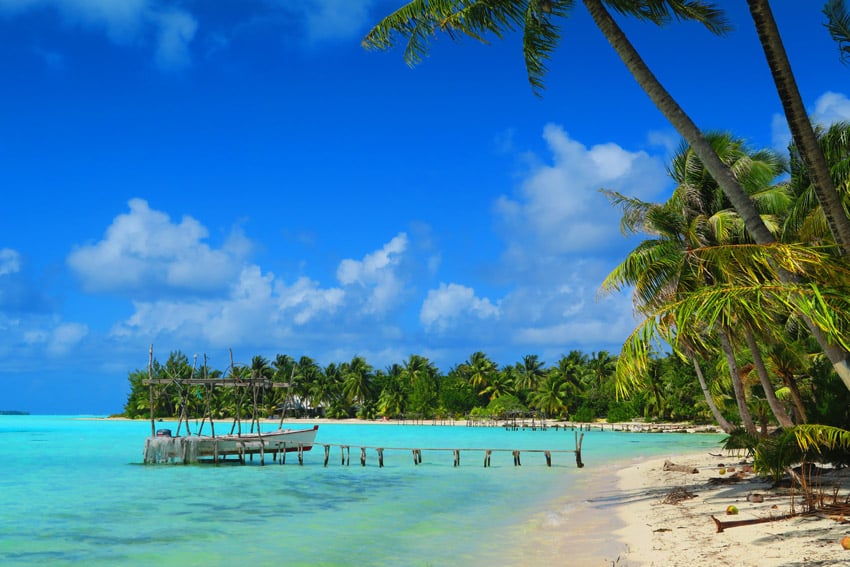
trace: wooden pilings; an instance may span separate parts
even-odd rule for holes
[[[579,469],[584,467],[581,457],[581,449],[584,433],[579,434],[577,431],[575,434],[576,441],[575,446],[575,452],[576,464]]]
[[[514,466],[522,466],[522,453],[542,453],[546,466],[552,468],[553,453],[574,453],[577,467],[581,469],[584,465],[581,459],[581,445],[584,434],[576,434],[576,450],[508,449],[452,448],[416,448],[360,446],[360,464],[365,467],[367,463],[369,450],[374,450],[377,458],[379,468],[383,468],[385,461],[384,457],[386,451],[409,451],[412,457],[413,464],[418,466],[423,463],[423,452],[451,452],[453,467],[461,467],[461,452],[480,452],[484,453],[483,465],[486,469],[491,466],[493,452],[510,452]],[[350,466],[350,445],[323,444],[324,452],[323,466],[328,467],[330,449],[334,446],[340,447],[341,453],[341,466]]]

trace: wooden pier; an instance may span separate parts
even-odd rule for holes
[[[266,444],[248,441],[238,444],[235,450],[218,450],[219,439],[207,437],[151,437],[146,440],[144,458],[146,463],[178,463],[189,464],[202,463],[225,464],[232,462],[246,464],[257,456],[261,465],[266,465],[266,457],[271,457],[272,463],[286,464],[287,453],[294,453],[300,466],[304,464],[304,454],[314,447],[324,447],[323,464],[326,468],[331,461],[330,457],[332,448],[338,448],[340,453],[340,465],[350,467],[352,447],[360,450],[359,458],[361,466],[367,466],[368,454],[373,453],[379,468],[384,468],[384,452],[403,452],[411,454],[414,466],[423,463],[423,453],[434,453],[451,454],[454,467],[460,467],[462,454],[477,454],[485,469],[490,467],[493,453],[511,453],[513,466],[522,466],[522,455],[543,455],[547,467],[552,467],[553,454],[573,454],[577,468],[584,468],[581,450],[584,433],[575,432],[575,450],[518,449],[496,448],[429,448],[362,446],[348,444],[316,443],[309,448],[301,444],[290,444],[286,443]],[[234,457],[235,461],[228,459]]]
[[[384,466],[384,451],[397,451],[411,453],[414,466],[423,463],[422,452],[451,454],[454,468],[460,466],[462,453],[473,453],[483,457],[483,465],[486,469],[491,466],[491,458],[493,453],[511,453],[513,466],[522,466],[522,454],[540,455],[544,456],[546,467],[552,467],[552,454],[574,454],[577,468],[583,468],[581,449],[584,433],[576,433],[575,438],[576,444],[573,450],[516,449],[500,448],[496,449],[474,448],[421,448],[399,447],[353,446],[360,449],[360,466],[367,466],[367,451],[374,451],[379,469]],[[323,466],[328,467],[330,460],[331,448],[340,448],[340,465],[349,466],[352,445],[332,444],[324,444],[316,443],[324,448],[324,457]]]

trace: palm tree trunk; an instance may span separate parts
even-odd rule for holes
[[[760,350],[750,325],[745,324],[744,328],[746,341],[751,352],[755,368],[765,393],[766,400],[778,422],[781,427],[785,428],[789,428],[795,425],[776,396],[774,388],[769,376]]]
[[[800,391],[797,385],[796,380],[793,376],[788,376],[782,375],[783,384],[789,389],[796,413],[796,421],[799,423],[808,423],[807,415]]]
[[[698,361],[695,356],[690,356],[701,388],[706,401],[713,416],[718,425],[724,432],[728,434],[735,430],[735,426],[725,419],[716,404],[707,386],[705,379]]]
[[[775,20],[768,0],[748,0],[749,9],[772,75],[795,143],[809,175],[833,237],[844,255],[850,254],[850,222],[843,208],[842,204],[803,102]]]
[[[601,0],[583,0],[595,23],[615,50],[630,72],[655,105],[693,149],[706,168],[721,188],[745,223],[748,231],[759,244],[774,243],[775,239],[761,218],[752,200],[737,180],[731,170],[724,164],[700,130],[653,74],[629,40],[604,6]]]
[[[776,243],[775,239],[761,218],[754,204],[728,167],[724,164],[700,130],[657,79],[600,0],[582,0],[594,21],[638,83],[656,106],[692,148],[712,177],[718,184],[744,222],[747,230],[757,244],[762,245]],[[831,362],[835,370],[850,391],[850,365],[847,351],[829,342],[824,334],[809,317],[801,316],[812,334]],[[781,282],[788,283],[794,280],[792,274],[780,273]]]
[[[721,342],[721,346],[727,361],[737,405],[743,426],[748,433],[755,435],[757,432],[754,422],[747,406],[745,394],[740,372],[732,345],[727,332],[725,329],[719,329],[718,334]]]

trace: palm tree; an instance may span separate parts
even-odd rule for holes
[[[343,391],[350,400],[355,403],[364,404],[372,398],[372,389],[373,369],[362,356],[355,356],[350,363],[346,364],[342,370],[343,384]]]
[[[831,232],[842,254],[850,254],[850,223],[822,152],[813,127],[809,119],[768,0],[748,0],[748,5],[784,110],[794,142],[811,179],[814,191],[821,206]]]
[[[406,398],[407,398],[405,386],[402,376],[403,369],[400,365],[395,364],[387,369],[386,378],[378,399],[378,411],[385,416],[396,416],[404,413],[406,406]]]
[[[568,383],[564,380],[563,375],[556,372],[550,372],[535,392],[532,393],[529,397],[530,404],[546,414],[550,416],[562,415],[568,411],[566,402]]]
[[[603,290],[621,289],[625,285],[635,285],[635,304],[638,311],[645,314],[653,313],[688,296],[698,289],[724,283],[734,276],[735,265],[723,262],[708,262],[706,257],[696,254],[696,250],[742,242],[745,237],[739,218],[729,207],[729,203],[692,149],[684,145],[673,160],[670,172],[677,184],[672,198],[661,206],[627,199],[614,193],[607,192],[614,202],[624,207],[623,228],[629,232],[641,229],[657,237],[641,243],[603,282]],[[771,186],[770,182],[783,170],[783,162],[772,152],[751,152],[742,143],[727,134],[713,133],[708,135],[716,155],[720,156],[763,209],[770,211],[781,210],[789,201],[783,189]],[[747,431],[753,432],[755,427],[749,414],[730,336],[731,322],[718,325],[715,329],[728,364],[740,416]],[[681,324],[667,327],[670,333],[675,328],[675,338],[683,340],[683,349],[692,356],[705,341],[704,336],[710,325],[695,320],[689,323],[692,335],[688,336]],[[769,215],[764,219],[777,230],[779,222]],[[712,407],[707,388],[701,384],[708,403]]]
[[[427,52],[427,41],[438,30],[446,32],[453,37],[465,35],[484,42],[488,32],[498,37],[517,26],[523,29],[523,53],[532,89],[540,91],[546,71],[545,62],[559,43],[560,31],[555,18],[565,18],[575,3],[571,0],[445,0],[438,2],[413,0],[380,21],[363,40],[364,47],[385,50],[394,46],[396,34],[408,38],[404,57],[410,65],[418,63]],[[581,0],[595,23],[638,83],[656,106],[686,141],[725,194],[756,243],[763,245],[776,243],[776,239],[761,217],[757,208],[732,171],[714,151],[710,142],[654,75],[606,8],[603,0]],[[671,19],[692,20],[702,24],[712,33],[723,34],[729,29],[721,12],[710,3],[699,0],[606,0],[617,12],[659,25],[667,24]],[[829,339],[823,329],[807,316],[803,315],[803,320],[846,386],[850,390],[850,366],[847,349]],[[782,269],[778,274],[784,283],[794,283],[796,278]]]
[[[504,395],[509,395],[515,392],[515,385],[512,367],[508,367],[492,375],[488,384],[481,392],[482,395],[488,395],[490,401],[494,400]]]
[[[400,376],[409,389],[409,394],[407,400],[407,409],[425,416],[432,410],[439,393],[438,388],[438,371],[432,362],[428,359],[419,355],[411,355],[404,364]]]
[[[690,349],[684,349],[686,354],[685,356],[690,359],[694,367],[702,393],[712,415],[718,425],[727,434],[734,432],[735,427],[724,417],[716,403],[714,397],[709,389],[697,357]]]
[[[481,394],[489,385],[498,373],[498,368],[495,362],[490,359],[485,353],[478,351],[470,356],[469,360],[462,364],[460,370],[474,388],[477,393]]]
[[[828,243],[830,234],[829,227],[823,207],[818,200],[812,179],[796,144],[792,144],[790,166],[791,173],[789,185],[795,196],[793,207],[788,213],[784,226],[785,240],[792,239],[815,244]],[[850,183],[850,123],[845,121],[837,121],[825,129],[819,127],[816,132],[821,153],[825,156],[829,168],[829,172],[845,201],[848,196],[848,183]]]
[[[515,364],[515,385],[517,390],[536,390],[539,384],[546,374],[544,362],[540,361],[537,354],[524,355],[522,361]]]
[[[561,357],[555,366],[549,369],[548,373],[549,377],[555,376],[557,381],[561,384],[560,390],[565,409],[569,410],[571,405],[568,400],[577,400],[581,392],[585,378],[588,374],[587,361],[586,355],[580,351],[572,350],[568,354]],[[545,383],[549,383],[546,387],[551,389],[552,385],[549,381],[547,376]]]

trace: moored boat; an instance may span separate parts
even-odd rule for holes
[[[158,434],[146,440],[144,454],[144,463],[180,462],[187,464],[211,460],[216,462],[229,456],[238,456],[243,463],[246,456],[260,455],[262,463],[268,453],[276,460],[281,453],[294,452],[301,454],[312,449],[318,430],[318,424],[309,429],[279,429],[271,432],[212,436],[200,435],[181,437],[174,437],[169,434]]]

